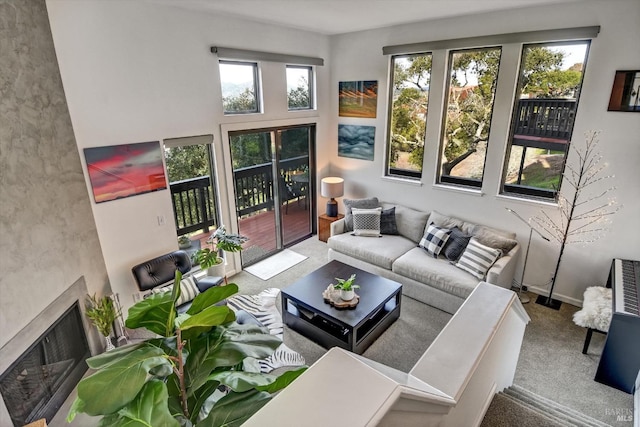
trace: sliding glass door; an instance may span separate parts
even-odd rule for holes
[[[287,127],[247,130],[230,132],[229,136],[234,185],[237,218],[239,233],[250,238],[241,253],[243,268],[312,235],[313,190],[314,186],[312,171],[315,133],[315,124]]]

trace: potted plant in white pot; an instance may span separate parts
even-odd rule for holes
[[[87,316],[97,328],[101,334],[105,337],[106,343],[106,352],[115,348],[110,337],[113,324],[119,314],[112,298],[106,295],[98,299],[94,294],[93,296],[87,295],[85,306],[85,312]]]
[[[223,252],[239,252],[242,248],[242,244],[249,240],[248,238],[239,234],[227,233],[224,225],[221,225],[216,231],[212,233],[207,242],[212,247],[198,250],[195,255],[195,259],[202,269],[207,269],[208,276],[225,277],[225,264],[222,255]]]
[[[340,290],[340,298],[345,301],[351,301],[355,296],[355,291],[353,290],[360,288],[360,286],[355,284],[356,274],[352,274],[348,279],[344,279],[336,278],[337,283],[334,287],[334,289]]]

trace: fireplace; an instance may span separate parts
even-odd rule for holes
[[[87,295],[86,285],[82,276],[4,346],[0,350],[0,422],[2,426],[8,425],[21,426],[42,418],[50,422],[87,370],[86,359],[96,350],[100,351],[99,338],[94,328],[90,328],[81,303]]]

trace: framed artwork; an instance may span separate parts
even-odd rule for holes
[[[640,112],[640,70],[624,71],[626,70],[618,70],[615,75],[609,104],[608,111]]]
[[[377,99],[378,81],[351,81],[349,82],[339,82],[339,117],[346,117],[371,118],[376,118],[377,108]]]
[[[338,156],[372,161],[374,160],[375,126],[344,125],[340,124],[338,127]]]
[[[150,192],[166,189],[167,187],[161,149],[159,141],[137,143],[99,147],[85,148],[84,153],[95,202],[99,203]]]

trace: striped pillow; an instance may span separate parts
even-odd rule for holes
[[[419,246],[426,250],[429,254],[435,258],[437,258],[451,234],[451,230],[445,228],[437,227],[433,223],[428,226],[423,237],[419,243]]]
[[[475,238],[471,238],[461,257],[455,266],[464,270],[481,280],[485,278],[487,272],[495,262],[501,255],[501,251],[497,249],[491,248],[480,243]]]
[[[193,300],[200,292],[192,276],[189,276],[182,279],[180,285],[180,295],[176,303],[176,307],[180,306],[188,302]],[[173,285],[171,285],[155,288],[150,292],[154,293],[171,292]]]
[[[379,207],[374,209],[364,209],[352,208],[353,224],[354,230],[353,235],[359,236],[376,237],[381,237],[380,228],[380,223],[382,208]]]

